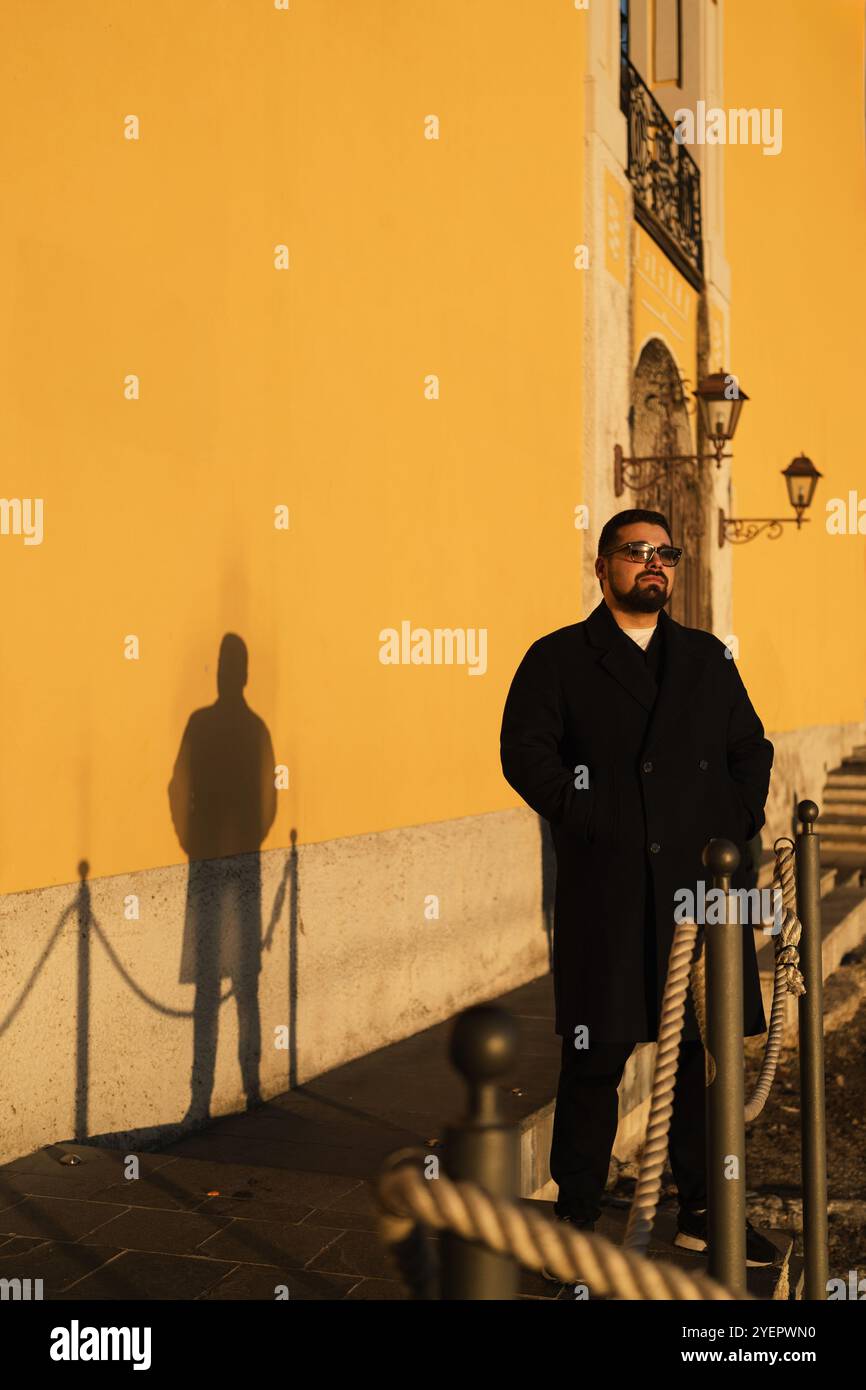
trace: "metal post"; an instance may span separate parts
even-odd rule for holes
[[[805,1298],[811,1300],[824,1300],[827,1296],[828,1266],[828,1235],[823,1035],[823,983],[820,896],[820,841],[813,824],[819,814],[818,805],[805,799],[797,807],[802,829],[797,837],[796,862],[797,910],[802,929],[799,952],[805,992],[798,1000],[801,1106],[801,1171],[805,1268]]]
[[[503,1122],[498,1081],[514,1067],[517,1050],[517,1025],[514,1016],[497,1006],[479,1005],[464,1012],[456,1020],[450,1044],[450,1060],[467,1081],[468,1100],[466,1117],[446,1130],[444,1167],[451,1180],[468,1179],[478,1184],[495,1196],[515,1199],[519,1194],[519,1135],[515,1126]],[[442,1298],[479,1300],[514,1299],[518,1288],[518,1266],[512,1258],[492,1252],[446,1231],[442,1237]]]
[[[703,863],[712,872],[714,887],[725,893],[722,921],[706,921],[707,1105],[708,1273],[740,1298],[746,1293],[744,1065],[743,1028],[743,925],[737,922],[729,882],[739,863],[739,851],[732,842],[718,838],[710,840],[703,853]]]

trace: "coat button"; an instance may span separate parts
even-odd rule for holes
[[[653,769],[653,764],[651,760],[648,760],[644,762],[642,766],[645,773],[650,773]]]
[[[699,763],[699,768],[703,771],[707,770],[708,766],[708,762],[702,759]]]
[[[661,847],[658,842],[652,842],[650,846],[650,851],[653,853],[658,853]]]

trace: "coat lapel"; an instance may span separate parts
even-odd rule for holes
[[[620,628],[603,599],[585,621],[590,644],[600,652],[599,664],[645,709],[651,713],[644,746],[647,752],[663,747],[669,738],[674,738],[692,702],[692,694],[705,664],[705,659],[694,654],[685,637],[686,630],[662,609],[658,615],[664,641],[664,657],[661,681],[658,685],[648,666],[630,639]]]
[[[599,663],[646,711],[652,710],[658,698],[659,688],[653,675],[635,644],[620,628],[603,599],[585,622],[590,644],[600,652]]]
[[[686,638],[687,630],[661,609],[658,621],[663,625],[664,651],[664,665],[657,699],[644,740],[644,751],[651,754],[679,741],[688,721],[689,713],[694,706],[694,692],[704,670],[706,659],[696,654]]]

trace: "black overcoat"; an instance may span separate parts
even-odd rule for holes
[[[521,662],[507,696],[501,730],[501,763],[506,780],[551,827],[557,862],[553,952],[557,1034],[571,1036],[578,1025],[587,1025],[591,1041],[639,1042],[656,1039],[661,1001],[673,933],[677,889],[713,886],[702,860],[703,848],[713,836],[732,840],[744,856],[746,843],[761,829],[774,753],[726,646],[709,633],[680,625],[661,609],[651,648],[662,655],[658,684],[644,653],[621,629],[603,599],[586,620],[560,629],[534,641]],[[744,1036],[766,1031],[752,925],[743,925]],[[699,1037],[690,1000],[683,1037]],[[588,768],[588,788],[575,787],[575,768]],[[732,878],[732,887],[748,886],[742,868]]]

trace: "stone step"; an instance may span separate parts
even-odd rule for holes
[[[822,952],[822,975],[825,980],[833,973],[845,952],[856,947],[866,936],[866,890],[859,885],[859,872],[853,875],[858,881],[854,884],[840,884],[821,900]],[[769,1022],[771,1012],[775,969],[775,949],[773,936],[757,929],[754,937],[765,1016]],[[798,1025],[798,1012],[796,996],[786,993],[783,1038],[787,1040],[795,1039]]]
[[[866,787],[866,773],[847,771],[840,769],[835,769],[827,775],[826,788],[855,788]]]
[[[862,829],[854,824],[842,821],[837,824],[828,827],[826,834],[822,834],[821,841],[822,858],[829,862],[833,860],[834,852],[842,847],[862,855],[866,854],[866,829]]]
[[[819,833],[821,833],[820,827],[825,824],[827,816],[839,816],[845,819],[853,817],[866,816],[866,788],[862,788],[862,799],[856,799],[853,792],[842,792],[835,794],[831,791],[825,793],[822,812],[819,822]]]
[[[822,840],[830,834],[828,827],[843,827],[847,829],[862,831],[866,835],[866,813],[861,814],[859,810],[852,814],[840,813],[834,808],[821,814],[818,823],[818,833],[822,835]]]
[[[866,869],[866,838],[855,834],[846,835],[838,832],[822,842],[822,851],[831,862],[838,862],[840,854],[859,859],[860,864]]]
[[[839,850],[834,850],[831,856],[826,853],[826,848],[822,841],[822,857],[836,870],[836,887],[859,885],[861,876],[866,869],[864,862],[862,849],[849,851]]]
[[[836,887],[848,887],[861,888],[866,886],[862,856],[856,855],[846,856],[844,852],[839,852],[835,855],[834,866],[837,875],[836,882]]]
[[[822,865],[820,883],[820,896],[823,898],[833,891],[837,883],[837,870],[835,866],[831,865]]]
[[[866,889],[858,884],[839,885],[821,901],[822,953],[823,975],[825,981],[837,967],[843,955],[866,939]],[[767,969],[772,978],[772,963],[774,959],[774,939],[759,929],[754,932],[759,969]]]

